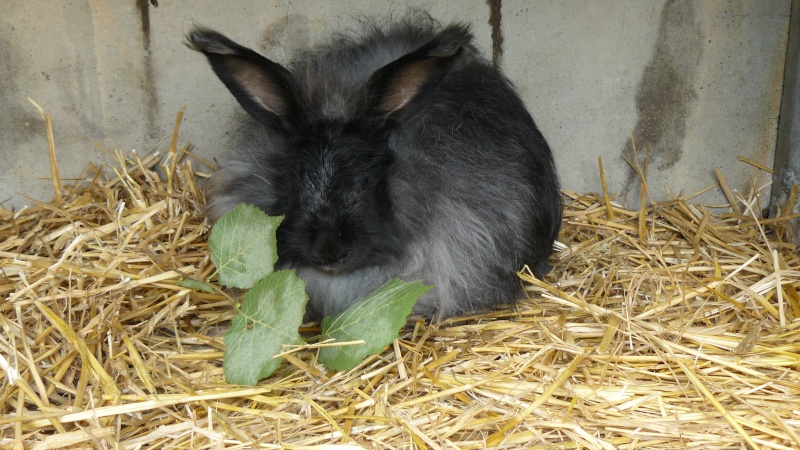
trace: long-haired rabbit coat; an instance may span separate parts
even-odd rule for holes
[[[241,202],[257,205],[269,214],[286,216],[277,233],[279,267],[296,269],[309,291],[308,319],[337,314],[391,278],[423,280],[436,286],[415,305],[414,312],[438,319],[512,303],[523,294],[515,271],[528,263],[538,277],[549,270],[547,260],[561,223],[561,204],[558,179],[550,149],[507,79],[477,54],[468,26],[455,24],[442,28],[428,16],[413,14],[398,22],[383,25],[367,24],[359,36],[341,35],[329,44],[304,53],[286,68],[211,30],[196,28],[187,37],[190,46],[206,55],[215,73],[258,124],[236,149],[229,164],[213,176],[209,184],[208,216],[215,220]]]

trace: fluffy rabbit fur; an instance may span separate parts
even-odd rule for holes
[[[549,147],[508,80],[476,53],[468,26],[459,23],[443,27],[425,14],[414,14],[385,25],[365,24],[361,33],[340,36],[327,45],[302,54],[287,69],[211,30],[198,28],[187,35],[188,45],[206,55],[213,69],[245,110],[258,122],[240,145],[233,149],[232,160],[209,181],[208,216],[215,220],[241,202],[254,204],[269,214],[286,216],[278,231],[279,267],[295,269],[304,280],[310,297],[307,319],[337,314],[393,277],[434,283],[435,288],[418,301],[413,312],[430,317],[443,318],[512,303],[523,294],[515,271],[528,263],[538,277],[549,271],[547,260],[559,229],[562,211],[557,174]]]

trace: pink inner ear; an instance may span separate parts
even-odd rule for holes
[[[286,99],[283,96],[281,90],[271,76],[265,73],[259,68],[247,63],[246,61],[238,61],[235,65],[235,70],[233,76],[237,82],[246,93],[253,100],[264,109],[276,115],[281,116],[286,114],[288,107]]]
[[[408,65],[397,73],[390,82],[386,92],[379,106],[379,110],[388,115],[406,106],[417,95],[424,84],[427,81],[434,66],[434,58],[427,58]]]

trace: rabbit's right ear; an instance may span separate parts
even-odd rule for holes
[[[213,70],[247,112],[259,122],[280,126],[285,128],[290,127],[299,112],[296,84],[291,73],[281,65],[276,63],[212,30],[196,28],[187,35],[187,46],[204,54],[208,59]]]
[[[400,112],[419,105],[428,94],[434,91],[449,72],[464,55],[467,48],[471,47],[472,36],[467,25],[454,24],[437,33],[428,43],[379,69],[371,77],[367,86],[369,109],[383,119]]]

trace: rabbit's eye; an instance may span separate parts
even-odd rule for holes
[[[365,180],[362,180],[359,189],[359,193],[363,195],[367,190],[369,186],[368,180],[367,179],[363,179]]]

